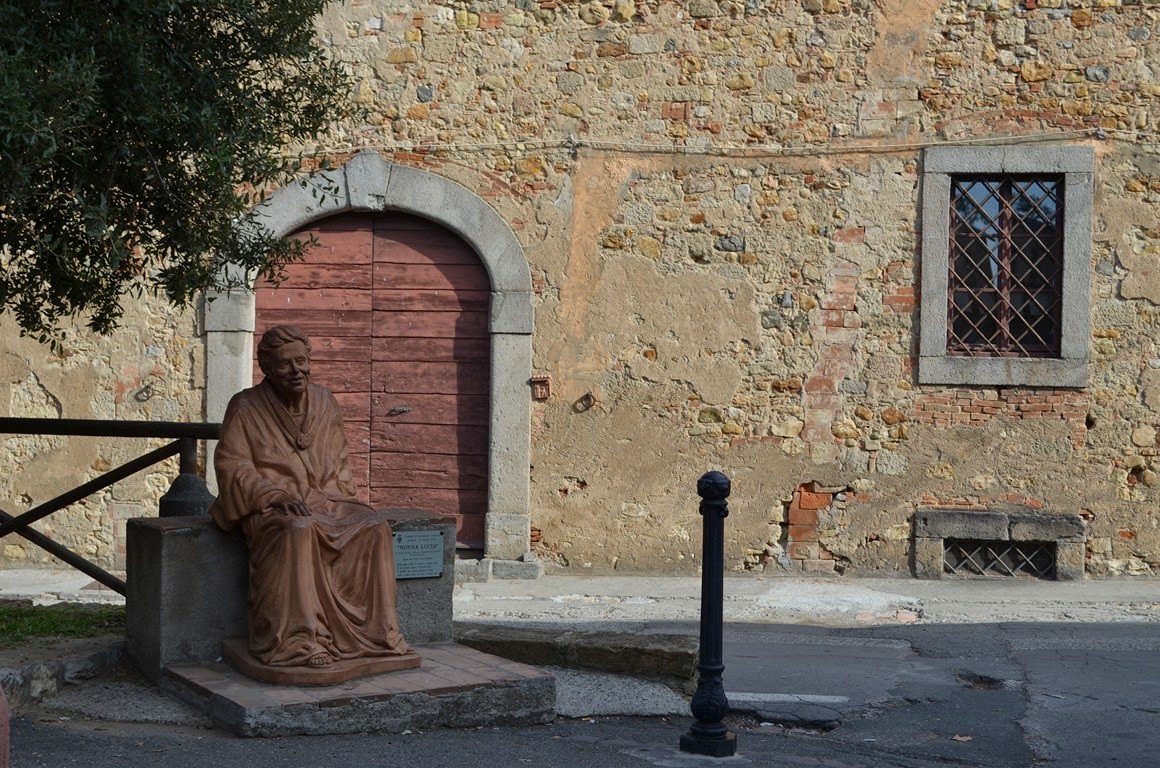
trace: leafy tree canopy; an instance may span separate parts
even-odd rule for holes
[[[314,20],[329,0],[0,0],[0,311],[12,313],[23,331],[47,342],[66,320],[83,313],[90,327],[101,334],[117,327],[124,297],[157,290],[175,304],[186,304],[206,288],[224,288],[220,269],[226,262],[275,276],[286,262],[301,256],[305,245],[236,225],[272,185],[285,183],[301,164],[284,150],[322,132],[348,103],[350,80],[315,41]]]

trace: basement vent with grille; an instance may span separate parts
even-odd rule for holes
[[[938,579],[945,575],[972,577],[1000,576],[1007,577],[1019,576],[1045,579],[1070,580],[1083,578],[1087,526],[1079,515],[1064,515],[1019,508],[1019,511],[944,509],[918,509],[913,518],[913,559],[914,575],[919,578]]]
[[[1042,579],[1055,579],[1056,543],[1039,541],[1023,542],[944,539],[944,573],[967,576],[994,576],[1005,577],[1026,576]]]

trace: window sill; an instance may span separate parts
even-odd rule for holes
[[[1053,359],[929,356],[921,356],[919,360],[918,381],[922,384],[997,386],[1024,386],[1048,388],[1082,388],[1088,385],[1088,373],[1087,358]]]

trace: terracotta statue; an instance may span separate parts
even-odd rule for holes
[[[257,359],[265,378],[261,383],[234,396],[228,406],[214,460],[220,492],[209,513],[222,529],[242,528],[250,555],[249,652],[264,665],[325,668],[341,660],[409,655],[418,661],[398,630],[392,532],[382,514],[357,501],[338,403],[328,390],[310,382],[310,341],[302,331],[292,326],[273,326],[261,337]]]

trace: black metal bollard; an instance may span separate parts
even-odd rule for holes
[[[691,711],[696,721],[680,740],[680,751],[716,757],[728,757],[736,754],[736,737],[722,723],[729,707],[722,680],[723,665],[723,612],[724,520],[728,515],[728,498],[731,488],[729,478],[721,472],[711,471],[700,477],[696,491],[702,499],[699,510],[703,518],[702,588],[698,669],[698,685],[691,703]]]

